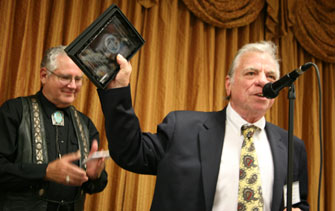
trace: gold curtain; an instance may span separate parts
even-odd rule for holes
[[[244,26],[249,24],[255,20],[263,8],[265,1],[263,0],[238,0],[240,1],[232,0],[224,0],[226,1],[218,0],[182,0],[188,8],[190,10],[198,17],[202,20],[212,25],[219,27],[230,28]]]
[[[296,15],[296,21],[294,29],[294,33],[296,38],[306,51],[318,58],[324,61],[329,62],[335,63],[335,0],[297,0]]]
[[[276,9],[278,16],[269,21],[269,8],[261,11],[254,21],[242,27],[236,28],[218,28],[205,22],[193,15],[184,2],[179,0],[28,0],[0,0],[0,12],[2,19],[0,26],[0,104],[10,98],[37,93],[40,87],[39,74],[39,64],[44,51],[51,46],[62,44],[68,44],[106,9],[113,3],[117,4],[146,40],[145,46],[130,60],[133,66],[131,84],[134,108],[138,115],[143,130],[155,132],[156,126],[169,111],[181,109],[208,111],[221,109],[227,104],[225,100],[224,79],[233,56],[242,45],[271,37],[278,45],[281,58],[281,69],[284,74],[309,61],[318,64],[322,84],[323,104],[322,122],[323,126],[324,163],[321,194],[321,210],[335,210],[335,185],[334,181],[335,139],[335,64],[324,61],[306,51],[295,37],[292,27],[288,24],[282,36],[274,36],[266,24],[270,22],[279,23],[278,18],[286,20],[281,11]],[[317,209],[318,180],[320,155],[319,149],[318,104],[317,78],[315,72],[312,68],[295,82],[296,90],[294,134],[305,141],[308,155],[309,189],[309,200],[312,211]],[[155,177],[135,174],[121,169],[110,159],[105,164],[110,178],[108,185],[104,191],[98,194],[88,196],[84,210],[126,210],[149,210],[154,189]],[[95,87],[92,83],[86,82],[74,105],[90,117],[101,133],[101,147],[107,150],[107,141],[105,135],[104,119]],[[287,91],[285,88],[276,100],[275,104],[266,116],[267,120],[287,129],[288,121],[288,108]],[[289,6],[285,2],[272,0],[277,4]],[[273,32],[283,26],[275,25]]]
[[[335,63],[335,0],[271,0],[267,0],[267,5],[268,17],[266,20],[266,25],[269,32],[267,38],[276,37],[286,35],[291,27],[293,30],[293,34],[301,46],[310,54],[323,61],[331,63]]]

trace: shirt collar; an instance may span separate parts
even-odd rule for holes
[[[63,111],[65,115],[69,116],[70,114],[70,106],[66,108],[58,108],[43,95],[42,91],[39,91],[36,95],[39,100],[43,106],[44,110],[46,113],[48,118],[51,118],[51,116],[54,112],[59,111]]]
[[[262,131],[265,127],[266,122],[264,116],[256,122],[252,123],[250,123],[245,120],[232,108],[230,102],[227,107],[227,119],[233,126],[239,130],[241,129],[242,125],[246,124],[249,125],[254,125],[261,129]]]

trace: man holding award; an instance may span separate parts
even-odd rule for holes
[[[264,116],[274,103],[274,99],[268,99],[263,96],[262,89],[266,83],[273,82],[279,78],[279,64],[276,53],[276,46],[271,42],[260,42],[245,45],[240,49],[235,57],[225,83],[226,92],[229,99],[229,105],[220,111],[207,112],[189,111],[177,111],[169,113],[158,127],[156,133],[142,132],[138,119],[133,109],[130,91],[129,81],[132,68],[129,62],[119,55],[117,59],[120,66],[120,70],[115,79],[108,85],[106,90],[102,89],[98,90],[104,115],[106,119],[106,132],[109,143],[110,154],[116,163],[125,169],[136,173],[156,175],[156,184],[151,209],[156,211],[185,210],[199,211],[210,210],[218,211],[225,210],[252,210],[279,211],[285,209],[285,193],[288,148],[287,139],[288,135],[286,131],[266,121]],[[309,210],[307,199],[307,156],[303,141],[294,137],[294,192],[295,200],[292,207],[297,210]]]

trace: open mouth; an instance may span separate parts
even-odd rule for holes
[[[260,94],[255,94],[260,97],[264,97],[262,93],[258,93]]]

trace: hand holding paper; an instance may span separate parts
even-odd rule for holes
[[[98,149],[98,144],[96,140],[94,140],[92,144],[91,150],[87,159],[83,161],[82,165],[86,164],[86,172],[87,176],[91,179],[98,179],[105,166],[104,162],[105,158],[108,158],[109,156],[109,151],[97,151]]]
[[[102,158],[110,158],[109,151],[110,150],[106,150],[102,151],[97,151],[92,153],[92,155],[83,161],[82,164],[83,165],[92,160]]]

